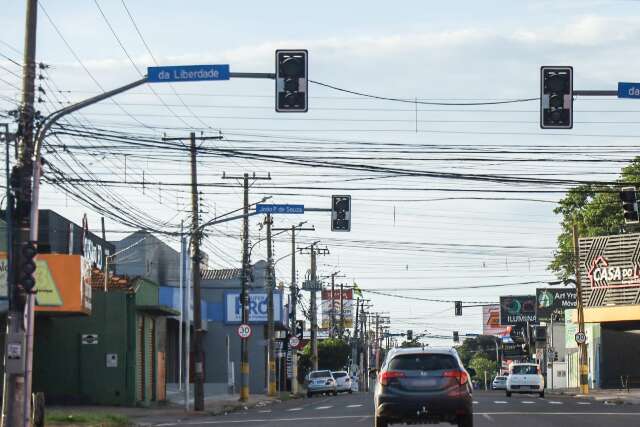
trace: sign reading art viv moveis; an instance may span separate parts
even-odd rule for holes
[[[640,304],[640,234],[625,234],[590,238],[583,238],[579,240],[580,274],[583,291],[583,302],[586,307],[596,307]]]
[[[577,307],[577,293],[575,288],[566,288],[562,289],[552,288],[536,289],[537,308],[536,308],[537,320],[543,322],[557,321],[564,322],[566,309],[572,309]]]

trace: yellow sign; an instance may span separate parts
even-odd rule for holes
[[[36,278],[36,302],[38,306],[62,306],[63,303],[48,265],[47,261],[38,259],[36,262],[36,270],[35,274]]]

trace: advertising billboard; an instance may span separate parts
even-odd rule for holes
[[[538,322],[547,322],[554,321],[564,322],[566,309],[572,309],[577,307],[577,293],[575,289],[560,289],[547,288],[536,290],[536,313]]]
[[[342,307],[341,304],[341,294],[340,290],[335,290],[332,296],[331,289],[322,290],[321,299],[322,329],[330,329],[332,318],[335,318],[335,327],[340,327],[341,315],[342,313],[344,316],[344,328],[352,328],[354,315],[353,310],[353,289],[343,290],[342,293]]]
[[[536,315],[536,295],[523,295],[519,296],[500,296],[500,321],[501,325],[519,325],[534,324],[538,323]]]
[[[268,294],[265,292],[249,292],[249,324],[267,324],[267,308]],[[224,298],[224,323],[229,324],[237,324],[241,323],[242,317],[242,308],[239,291],[225,293]],[[281,323],[284,321],[284,312],[283,297],[281,292],[276,291],[273,293],[274,299],[274,322]]]
[[[501,325],[500,320],[500,304],[494,304],[496,305],[484,306],[482,307],[483,311],[483,335],[492,335],[499,336],[504,335],[507,331],[507,327]]]

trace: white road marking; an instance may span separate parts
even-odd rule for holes
[[[579,405],[591,405],[591,402],[575,402]]]
[[[296,408],[291,408],[287,410],[289,412],[300,411],[304,408],[298,407]]]
[[[341,415],[343,416],[305,417],[277,418],[224,420],[201,420],[190,422],[168,423],[156,424],[155,427],[168,427],[184,425],[209,425],[232,424],[258,424],[292,422],[308,421],[327,420],[336,420],[373,418],[373,416],[353,415]],[[605,416],[609,417],[614,416],[625,416],[640,417],[640,412],[635,413],[625,412],[599,412],[595,413],[591,412],[535,412],[536,416],[542,415],[557,416]],[[475,413],[475,415],[488,416],[513,415],[530,415],[533,413],[520,411],[518,412],[495,412]]]
[[[348,405],[345,407],[350,408],[356,408],[364,406],[361,404],[351,404],[353,405]]]
[[[261,413],[270,413],[273,411],[269,410],[261,410],[257,412]]]
[[[532,401],[523,401],[520,403],[527,404],[533,404],[536,402]]]
[[[507,402],[505,401],[494,401],[495,404],[507,404]]]
[[[493,423],[494,421],[494,419],[489,415],[485,413],[486,414],[482,414],[483,417],[489,421]]]
[[[480,403],[477,401],[473,401],[473,405],[474,404],[476,405]]]
[[[557,405],[562,405],[563,403],[564,402],[554,401],[549,401],[550,404]]]
[[[317,407],[314,409],[319,410],[324,410],[332,408],[334,406],[319,406],[321,407]]]

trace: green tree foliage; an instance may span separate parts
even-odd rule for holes
[[[346,341],[339,339],[326,339],[318,342],[318,365],[319,369],[325,369],[334,371],[339,370],[344,370],[347,366],[351,353],[351,347]],[[299,359],[299,371],[301,381],[307,373],[311,371],[312,367],[311,358],[311,343],[309,343],[303,348],[303,353]]]
[[[494,361],[495,365],[496,357],[495,345],[496,338],[492,336],[488,336],[480,335],[481,336],[470,338],[466,338],[461,345],[457,346],[456,349],[465,367],[466,366],[470,366],[470,362],[475,355],[481,355],[490,360]]]
[[[626,185],[637,185],[640,181],[640,156],[623,168],[617,185],[581,185],[570,190],[554,209],[554,213],[562,216],[561,224],[562,230],[557,239],[558,247],[554,254],[554,258],[548,268],[556,274],[562,280],[575,277],[575,272],[573,256],[573,224],[576,223],[580,237],[589,237],[623,233],[625,231],[639,231],[638,225],[625,225],[618,193],[621,186]]]
[[[477,375],[474,377],[481,381],[484,381],[486,372],[487,381],[491,380],[496,372],[497,367],[495,361],[488,358],[482,354],[476,354],[471,360],[469,366],[475,370]]]
[[[412,341],[406,341],[402,342],[401,347],[404,348],[413,348],[422,347],[422,345],[419,341],[415,340],[410,340]]]

